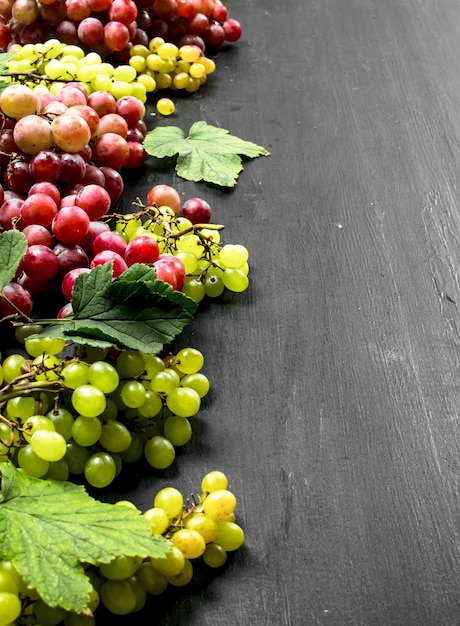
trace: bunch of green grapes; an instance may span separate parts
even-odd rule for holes
[[[18,353],[8,355],[3,361],[0,371],[3,386],[0,390],[0,462],[10,459],[29,476],[67,480],[70,475],[82,475],[91,487],[106,488],[121,471],[124,464],[132,464],[144,457],[152,467],[162,470],[174,463],[177,447],[185,445],[192,436],[191,418],[197,414],[209,388],[209,379],[201,372],[204,362],[203,354],[194,348],[184,348],[163,358],[133,350],[116,351],[110,356],[104,351],[87,348],[83,355],[68,358],[60,356],[64,346],[64,340],[39,337],[36,333],[24,336],[25,348],[30,358]],[[23,334],[27,327],[21,327]]]
[[[243,529],[235,520],[236,497],[228,488],[228,479],[222,471],[216,470],[206,473],[201,482],[202,493],[199,497],[193,496],[185,500],[181,492],[173,487],[166,487],[157,492],[152,502],[153,506],[142,513],[150,522],[152,534],[163,536],[171,542],[171,550],[161,557],[149,558],[119,556],[109,563],[86,569],[93,585],[88,604],[90,615],[75,614],[58,607],[48,607],[34,590],[26,587],[20,575],[11,562],[6,561],[0,562],[0,626],[7,626],[16,620],[24,619],[28,625],[41,624],[71,626],[94,626],[97,622],[97,608],[102,605],[112,614],[123,616],[138,612],[146,605],[149,596],[157,596],[165,592],[168,587],[182,587],[191,582],[196,569],[203,565],[215,569],[223,566],[226,562],[228,553],[236,551],[243,545],[245,538]],[[131,501],[118,501],[116,505],[136,508]]]
[[[83,84],[89,93],[96,91],[107,91],[117,99],[130,94],[145,103],[148,93],[167,88],[193,93],[198,90],[215,70],[215,64],[213,60],[203,56],[195,46],[186,45],[179,47],[174,44],[165,42],[162,38],[156,37],[150,41],[149,46],[135,45],[130,49],[130,57],[127,63],[113,64],[103,59],[99,53],[93,51],[88,52],[78,45],[61,43],[58,39],[49,39],[43,43],[13,44],[10,50],[14,54],[6,63],[7,70],[3,73],[3,80],[19,81],[39,92],[49,92],[55,94],[68,82],[78,82]]]

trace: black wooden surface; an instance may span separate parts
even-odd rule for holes
[[[178,101],[175,118],[159,121],[187,127],[199,118],[268,148],[272,156],[248,162],[234,191],[225,192],[180,180],[169,170],[150,163],[142,180],[128,185],[134,198],[157,181],[176,185],[184,199],[199,194],[213,205],[215,221],[226,223],[225,241],[243,243],[250,249],[251,283],[249,292],[204,307],[179,343],[202,349],[213,390],[194,424],[194,436],[165,476],[140,475],[111,496],[127,495],[145,509],[158,488],[174,484],[186,493],[197,490],[203,473],[216,467],[226,472],[238,501],[237,518],[246,531],[246,543],[222,572],[149,604],[149,609],[123,623],[189,626],[418,625],[449,626],[460,624],[460,394],[459,371],[460,339],[460,218],[459,214],[460,110],[460,5],[457,0],[231,0],[230,13],[244,24],[244,38],[216,58],[217,71],[203,91]]]

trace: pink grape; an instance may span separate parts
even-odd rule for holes
[[[93,152],[95,160],[102,165],[118,170],[125,164],[129,156],[129,148],[125,139],[114,133],[108,132],[98,138],[95,142],[93,148]]]
[[[81,267],[79,268],[75,268],[71,270],[63,277],[61,289],[64,296],[66,300],[70,301],[72,297],[72,293],[76,278],[80,275],[84,273],[89,273],[91,270],[88,268]]]
[[[53,183],[46,181],[40,181],[33,184],[30,188],[28,192],[28,196],[32,195],[36,193],[43,193],[51,197],[55,201],[56,205],[59,205],[61,197],[60,191],[58,187]]]
[[[109,21],[104,27],[104,33],[103,40],[108,49],[112,51],[120,51],[125,49],[128,44],[130,38],[128,29],[126,25],[117,21]]]
[[[84,249],[88,256],[93,256],[93,241],[100,233],[105,232],[110,232],[110,228],[109,225],[101,221],[97,220],[95,221],[90,221],[89,229],[85,237],[81,240],[79,245]]]
[[[94,256],[90,264],[90,268],[92,269],[97,266],[112,262],[112,274],[113,278],[120,276],[128,267],[125,261],[122,256],[117,253],[110,250],[105,250],[100,252]]]
[[[53,242],[52,235],[46,227],[36,224],[32,224],[25,227],[22,231],[26,239],[28,246],[37,244],[41,244],[51,248]]]
[[[17,283],[11,282],[6,285],[3,289],[3,295],[22,312],[27,316],[31,313],[33,306],[33,301],[29,292],[23,287]],[[0,298],[0,316],[3,317],[14,314],[17,312],[15,308],[10,305],[4,298]]]
[[[122,194],[124,189],[124,182],[123,178],[119,172],[115,169],[111,167],[107,166],[101,166],[100,171],[104,174],[105,180],[104,187],[108,192],[112,201],[113,202],[119,198]]]
[[[89,229],[90,220],[87,213],[79,207],[74,205],[63,207],[59,210],[52,223],[52,231],[57,240],[66,243],[79,243],[85,236]]]
[[[72,270],[78,268],[89,268],[89,258],[83,248],[77,244],[69,244],[59,243],[54,246],[53,250],[58,260],[58,274],[62,277]]]
[[[136,263],[140,263],[151,264],[158,260],[160,253],[158,243],[150,237],[146,235],[140,235],[140,236],[133,238],[128,244],[125,251],[125,260],[128,266],[130,266]]]
[[[97,129],[100,119],[98,114],[92,107],[87,104],[79,104],[70,107],[65,111],[64,115],[76,115],[82,117],[87,123],[90,129],[91,133],[91,137],[94,135]]]
[[[179,194],[173,187],[165,184],[156,184],[148,191],[147,198],[147,202],[149,206],[169,206],[177,216],[179,214],[181,206],[181,202]]]
[[[93,254],[95,255],[105,250],[110,250],[117,253],[124,258],[127,244],[124,238],[118,233],[114,231],[106,231],[97,235],[93,241]]]
[[[56,203],[50,196],[43,193],[36,193],[27,197],[24,201],[21,208],[21,216],[26,225],[36,224],[46,227],[50,226],[58,210]]]
[[[49,150],[53,144],[53,137],[50,124],[47,120],[37,115],[26,115],[17,121],[13,130],[13,137],[16,144],[23,153],[27,154],[34,155],[43,150]]]
[[[36,244],[38,245],[29,246],[24,255],[22,263],[22,269],[30,278],[45,281],[55,276],[58,270],[58,260],[53,250],[44,245]]]
[[[51,130],[53,135],[54,143],[65,152],[73,153],[83,149],[88,143],[91,137],[91,131],[86,121],[81,117],[73,115],[60,115],[51,122]]]
[[[123,96],[116,102],[116,113],[125,119],[129,128],[133,128],[140,120],[142,120],[145,114],[145,107],[141,101],[133,96]]]
[[[86,172],[86,163],[82,156],[76,152],[74,153],[63,153],[60,157],[61,167],[60,180],[61,182],[73,185],[82,181]]]
[[[76,194],[75,204],[84,210],[88,215],[90,220],[93,221],[97,220],[104,216],[109,211],[111,204],[111,199],[109,194],[102,186],[91,184],[83,187],[81,191]]]
[[[115,113],[117,106],[117,102],[115,98],[109,92],[103,91],[95,91],[89,95],[87,103],[100,117],[108,113]]]
[[[77,30],[77,34],[80,41],[87,46],[92,46],[102,42],[104,31],[103,23],[97,18],[89,16],[83,19],[78,25]]]

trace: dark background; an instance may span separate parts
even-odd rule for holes
[[[459,381],[460,223],[459,213],[460,109],[460,5],[457,0],[230,0],[230,15],[243,23],[243,38],[216,56],[217,70],[203,89],[189,98],[176,98],[177,109],[173,118],[149,119],[151,124],[175,124],[187,129],[201,119],[268,148],[272,155],[247,162],[234,191],[228,192],[178,179],[170,167],[151,161],[141,176],[127,185],[126,204],[158,182],[175,185],[184,199],[200,195],[213,206],[213,221],[225,223],[224,241],[245,244],[250,250],[250,291],[205,306],[177,344],[202,349],[213,390],[193,423],[195,435],[166,474],[138,473],[109,496],[132,498],[141,508],[150,508],[155,491],[166,485],[178,486],[185,494],[198,491],[202,475],[215,468],[226,472],[238,500],[237,520],[246,531],[246,542],[223,570],[211,576],[199,573],[196,583],[150,602],[148,611],[122,619],[124,624],[169,626],[460,625],[460,385]]]

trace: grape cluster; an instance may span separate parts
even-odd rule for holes
[[[68,612],[61,608],[47,606],[34,590],[27,588],[13,564],[7,561],[0,562],[0,626],[8,626],[21,615],[23,604],[32,624],[50,624],[68,626],[95,626],[97,617],[97,609],[101,605],[113,615],[126,615],[138,612],[145,606],[148,596],[159,596],[169,587],[181,587],[190,583],[196,570],[202,565],[212,568],[222,567],[226,563],[228,553],[238,550],[244,543],[245,535],[235,516],[236,498],[228,488],[228,480],[223,472],[215,470],[208,473],[202,479],[200,496],[191,496],[185,500],[181,492],[174,487],[166,487],[157,492],[153,499],[153,507],[141,513],[150,521],[152,534],[163,536],[171,542],[171,549],[164,557],[148,558],[120,556],[109,563],[86,569],[92,585],[88,607],[92,615],[87,616]],[[136,508],[131,501],[119,501],[115,505]]]
[[[121,471],[123,464],[132,464],[144,457],[153,469],[164,470],[175,461],[176,447],[185,445],[192,436],[191,418],[197,414],[209,388],[209,380],[201,371],[204,361],[203,353],[193,348],[183,348],[175,355],[169,354],[163,358],[130,350],[116,351],[109,356],[105,351],[87,348],[81,357],[65,358],[60,355],[65,346],[63,340],[37,337],[37,325],[18,326],[17,338],[23,341],[29,358],[19,353],[10,354],[3,361],[0,371],[3,387],[0,391],[0,462],[10,459],[28,475],[65,480],[71,475],[84,477],[88,484],[96,488],[103,488],[109,485]]]
[[[117,99],[126,96],[133,96],[145,103],[149,93],[162,89],[184,90],[191,93],[196,91],[207,81],[207,77],[215,71],[215,64],[213,60],[205,56],[197,46],[185,45],[179,47],[156,36],[148,45],[138,44],[131,47],[126,62],[113,65],[102,58],[100,54],[94,51],[85,53],[83,47],[63,43],[54,38],[43,43],[12,46],[10,51],[15,53],[6,63],[6,70],[3,75],[4,80],[18,81],[41,93],[51,92],[55,94],[68,82],[80,82],[89,94],[94,91],[107,91]]]

